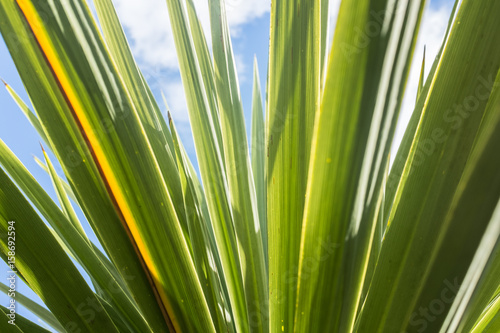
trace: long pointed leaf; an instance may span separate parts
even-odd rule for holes
[[[266,261],[267,261],[268,255],[267,213],[266,212],[267,204],[265,166],[265,127],[262,103],[261,88],[258,70],[257,58],[255,56],[254,65],[254,79],[252,104],[251,145],[251,153],[252,169],[254,180],[257,200],[259,213],[259,218],[262,231],[263,244]]]
[[[223,144],[229,195],[233,212],[235,232],[240,249],[241,273],[244,278],[245,296],[250,324],[250,330],[256,332],[267,332],[269,328],[267,315],[268,310],[267,303],[268,295],[267,272],[263,246],[262,229],[260,221],[256,193],[249,152],[240,91],[227,20],[224,1],[218,0],[210,0],[210,11],[215,78],[221,121]]]
[[[266,124],[267,216],[269,251],[269,296],[270,332],[292,331],[294,323],[295,301],[297,292],[296,279],[298,267],[303,212],[314,122],[320,99],[321,73],[321,1],[292,0],[274,2],[271,11],[268,93],[266,109]]]
[[[21,12],[14,2],[9,0],[0,2],[0,29],[22,79],[38,114],[39,118],[57,157],[60,162],[80,205],[101,243],[130,289],[132,294],[153,328],[159,332],[168,330],[157,303],[156,294],[150,283],[150,278],[143,269],[143,263],[137,255],[136,249],[122,223],[107,192],[106,186],[101,179],[99,170],[92,159],[92,155],[81,132],[72,115],[65,97],[59,90],[59,86],[45,60],[34,37]]]
[[[60,332],[64,330],[57,319],[56,319],[52,313],[43,307],[22,294],[16,290],[15,295],[15,301],[23,306],[54,329]],[[0,291],[8,295],[9,291],[9,287],[2,283],[0,283]]]
[[[209,96],[203,80],[203,73],[199,63],[191,31],[199,31],[195,29],[190,30],[184,1],[178,0],[167,0],[168,9],[179,61],[181,74],[187,100],[190,120],[194,136],[194,141],[206,198],[222,264],[224,278],[227,284],[232,309],[237,330],[244,331],[248,329],[248,317],[244,291],[239,249],[233,222],[234,218],[231,206],[223,157],[223,151],[212,116],[210,109]]]
[[[14,324],[8,322],[12,319],[8,315],[10,314],[10,310],[2,305],[0,305],[0,312],[2,313],[0,323],[0,328],[2,331],[14,333],[20,333],[24,332],[29,333],[48,333],[49,331],[33,323],[27,319],[23,317],[16,313],[16,320],[12,323],[16,323]],[[57,332],[62,332],[61,330]]]
[[[118,332],[111,320],[85,281],[64,251],[53,237],[43,222],[2,169],[0,169],[0,182],[2,186],[0,190],[0,232],[5,235],[9,234],[13,240],[13,244],[7,242],[7,237],[1,237],[1,251],[15,261],[15,266],[11,265],[11,270],[15,271],[19,270],[32,290],[36,292],[65,329],[73,329],[78,328],[90,332],[98,332],[103,329],[109,332]],[[94,302],[95,310],[90,311],[84,311],[88,301]],[[15,222],[9,224],[10,220]]]
[[[463,186],[469,186],[466,181],[461,181],[483,114],[496,113],[497,106],[487,104],[500,64],[500,44],[491,41],[498,39],[500,28],[499,22],[485,13],[500,10],[498,2],[492,1],[483,2],[463,1],[426,99],[424,108],[397,193],[389,217],[389,223],[372,284],[363,309],[359,325],[359,331],[369,330],[377,332],[427,328],[434,330],[441,325],[450,303],[443,303],[443,309],[431,320],[425,318],[425,313],[419,312],[419,308],[427,309],[432,301],[446,286],[462,279],[469,264],[492,210],[494,195],[488,196],[481,204],[481,209],[476,206],[460,214],[456,215],[454,197],[455,191]],[[483,193],[496,193],[496,183],[485,177],[474,186]],[[467,238],[467,246],[462,247],[460,257],[449,249],[462,243]],[[457,52],[462,55],[456,59]]]

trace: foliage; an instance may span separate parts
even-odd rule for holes
[[[43,300],[49,311],[20,294],[16,299],[57,332],[500,332],[500,157],[498,153],[500,131],[500,2],[464,0],[455,4],[444,41],[426,79],[422,70],[417,101],[399,151],[391,152],[391,145],[406,83],[425,0],[342,0],[331,49],[327,38],[329,0],[272,1],[267,92],[264,111],[256,61],[255,66],[251,140],[247,140],[243,108],[223,0],[209,0],[212,46],[208,43],[191,0],[167,0],[195,144],[201,180],[189,158],[170,116],[166,119],[134,59],[111,0],[94,0],[99,22],[94,19],[85,0],[52,1],[0,0],[0,29],[34,107],[30,109],[9,85],[5,86],[65,172],[60,178],[48,154],[43,151],[45,161],[38,161],[51,177],[60,204],[55,203],[4,143],[0,140],[0,245],[2,257],[7,263],[15,253],[17,275]],[[43,328],[19,316],[17,327],[9,326],[5,317],[0,324],[2,331],[45,332]],[[105,252],[88,239],[82,225],[89,222]],[[77,267],[83,268],[92,280],[87,285]],[[82,210],[87,221],[80,221],[73,205]],[[15,231],[16,240],[10,243],[7,234]],[[391,153],[396,156],[390,168]]]

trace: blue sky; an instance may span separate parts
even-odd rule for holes
[[[119,15],[124,26],[135,56],[146,78],[160,102],[161,91],[164,91],[184,144],[192,160],[196,159],[183,90],[178,70],[177,59],[168,19],[166,4],[164,0],[114,0]],[[270,0],[225,0],[232,37],[248,131],[250,127],[251,101],[252,96],[253,58],[255,54],[259,62],[260,78],[263,85],[266,81],[269,35],[269,18]],[[34,162],[33,155],[42,157],[39,144],[40,138],[5,90],[0,86],[0,138],[9,146],[52,197],[57,200],[49,177]],[[453,1],[449,0],[431,0],[424,13],[423,23],[417,45],[396,135],[394,147],[400,141],[414,104],[424,43],[428,49],[426,57],[428,65],[433,59],[441,43]],[[25,101],[29,100],[17,73],[14,65],[2,39],[0,39],[0,76],[15,89]],[[194,0],[204,27],[208,32],[209,24],[207,0]],[[37,300],[34,294],[18,280],[19,291]],[[335,19],[338,8],[339,0],[332,0],[331,19]],[[7,265],[0,263],[2,279],[7,277]],[[37,320],[21,307],[17,312],[35,321]],[[8,299],[3,293],[0,297],[0,304],[7,305]],[[96,240],[88,226],[85,230],[91,234],[91,238]],[[265,86],[262,94],[265,96]]]

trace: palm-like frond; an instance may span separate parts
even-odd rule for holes
[[[60,205],[55,203],[7,146],[0,140],[0,232],[7,235],[15,231],[15,243],[5,236],[0,240],[1,257],[8,263],[15,254],[12,270],[44,301],[48,311],[19,294],[19,301],[56,331],[115,332],[423,332],[497,332],[500,324],[499,236],[500,160],[497,153],[500,131],[500,2],[493,0],[456,2],[441,49],[425,79],[423,61],[415,108],[392,168],[388,159],[425,3],[421,0],[343,0],[341,6],[330,51],[327,46],[329,0],[314,1],[296,0],[271,2],[268,91],[264,102],[255,60],[251,134],[247,133],[224,1],[209,0],[212,46],[208,44],[192,0],[167,0],[200,173],[200,179],[178,135],[174,120],[165,118],[134,58],[111,0],[94,0],[98,23],[84,0],[44,2],[28,0],[0,0],[0,30],[31,100],[32,110],[7,83],[6,88],[39,134],[46,149],[54,154],[65,175],[61,178],[45,150],[44,161],[37,161],[50,175]],[[7,323],[9,309],[2,308],[1,330],[42,333],[46,330],[20,316],[15,327]],[[105,252],[89,240],[73,205],[81,209]],[[92,283],[87,284],[77,267],[83,268]]]

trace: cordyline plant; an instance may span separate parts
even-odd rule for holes
[[[18,293],[16,299],[58,332],[487,332],[500,333],[500,152],[500,0],[464,0],[455,4],[442,45],[426,79],[421,75],[416,105],[391,169],[390,150],[425,0],[343,0],[330,50],[327,35],[329,0],[284,0],[272,2],[266,107],[263,113],[258,76],[255,70],[251,143],[247,141],[242,104],[223,0],[209,0],[212,44],[209,48],[192,0],[167,0],[198,160],[200,180],[179,138],[172,119],[165,119],[134,59],[110,0],[94,0],[99,26],[84,0],[0,0],[0,29],[33,105],[33,113],[7,84],[7,88],[41,136],[44,147],[54,153],[66,176],[60,179],[46,153],[44,162],[39,161],[50,175],[60,203],[55,203],[4,143],[0,141],[0,204],[1,256],[17,274],[44,302],[49,311]],[[42,332],[47,331],[17,314],[13,327],[8,307],[2,307],[1,332]],[[105,252],[88,239],[72,205],[79,205]],[[86,283],[75,263],[89,273],[91,286]]]

